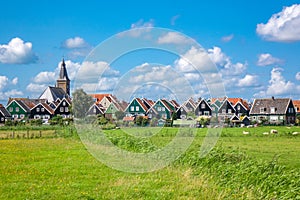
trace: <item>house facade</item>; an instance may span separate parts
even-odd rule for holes
[[[129,104],[125,110],[126,115],[128,116],[132,115],[130,116],[146,116],[147,110],[148,110],[146,106],[146,104],[145,106],[140,98],[134,98]]]
[[[296,112],[295,108],[291,99],[287,98],[277,98],[271,97],[273,98],[263,99],[255,99],[253,103],[252,107],[250,111],[250,117],[252,121],[262,122],[266,122],[272,124],[294,124],[295,122],[296,116]]]
[[[4,124],[6,121],[11,119],[11,115],[1,103],[0,106],[0,124]]]
[[[196,116],[212,116],[212,109],[208,103],[205,99],[203,99],[196,105],[195,112]]]

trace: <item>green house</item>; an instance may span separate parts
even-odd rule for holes
[[[109,119],[116,119],[115,113],[120,110],[118,108],[114,103],[110,103],[110,104],[106,110],[105,113],[105,117]]]
[[[134,98],[130,103],[125,110],[125,113],[128,115],[133,115],[137,116],[135,115],[145,116],[147,111],[148,110],[146,106],[142,101],[140,98]]]
[[[147,114],[149,118],[154,118],[154,117],[158,119],[171,119],[172,117],[173,112],[176,112],[175,109],[174,105],[167,101],[168,100],[162,99],[158,99],[160,100],[156,101],[154,105],[148,110]]]
[[[23,119],[27,117],[29,117],[30,113],[30,109],[26,104],[26,99],[9,99],[8,103],[6,107],[6,108],[11,115],[13,120],[19,120]]]

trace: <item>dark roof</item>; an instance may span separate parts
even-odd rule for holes
[[[250,112],[250,114],[270,114],[271,112],[271,107],[274,107],[275,109],[275,113],[273,114],[286,114],[287,110],[288,107],[291,100],[292,99],[286,98],[269,98],[265,99],[255,99],[251,109]],[[263,108],[264,109],[263,113],[259,112],[262,111],[259,109]]]
[[[63,58],[62,63],[60,69],[59,80],[70,80],[67,73],[66,66],[64,59]]]
[[[69,98],[69,96],[62,88],[56,87],[48,86],[45,90],[40,96],[39,98],[41,98],[45,93],[48,89],[49,89],[53,100],[56,101],[58,99],[62,100],[64,98]],[[49,100],[49,95],[48,98]]]
[[[1,106],[0,108],[0,112],[4,115],[3,116],[7,117],[11,117],[11,114],[7,111],[5,107]]]

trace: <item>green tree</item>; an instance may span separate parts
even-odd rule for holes
[[[94,102],[91,96],[90,96],[82,89],[78,89],[71,95],[73,95],[72,108],[73,113],[75,118],[83,118],[85,117],[88,110],[93,104]]]
[[[143,121],[143,117],[142,116],[138,116],[137,118],[136,116],[135,122],[137,126],[142,126]]]

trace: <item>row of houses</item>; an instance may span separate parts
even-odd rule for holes
[[[111,120],[116,120],[117,118],[115,114],[118,111],[124,113],[123,121],[134,121],[137,116],[141,116],[150,119],[161,119],[165,120],[169,119],[178,120],[185,120],[201,118],[213,119],[220,122],[229,123],[236,125],[240,124],[249,125],[251,121],[262,122],[273,124],[294,124],[296,121],[296,116],[300,114],[300,101],[293,101],[289,98],[275,98],[255,99],[252,104],[241,98],[227,98],[229,97],[206,99],[200,98],[196,101],[191,97],[181,104],[177,103],[175,100],[159,99],[155,101],[144,98],[134,98],[130,103],[124,102],[120,102],[115,96],[108,94],[92,94],[91,96],[95,99],[95,103],[89,110],[87,114],[90,115],[96,115],[101,114]]]
[[[163,99],[153,100],[145,98],[134,98],[129,102],[121,101],[115,96],[111,94],[89,94],[94,100],[93,105],[88,108],[86,115],[102,115],[113,121],[118,119],[117,112],[125,116],[121,119],[128,122],[133,121],[138,115],[151,120],[156,119],[165,121],[169,119],[182,121],[186,120],[203,118],[223,122],[235,124],[242,124],[247,125],[254,121],[261,122],[265,122],[275,124],[294,124],[296,121],[296,116],[300,114],[300,100],[294,101],[289,98],[275,98],[255,99],[252,104],[241,98],[230,98],[226,97],[209,99],[201,98],[196,100],[189,98],[184,102],[180,104],[174,100]],[[23,98],[9,98],[6,106],[0,105],[0,123],[4,123],[8,120],[41,119],[45,123],[53,117],[59,115],[65,118],[72,118],[72,114],[71,110],[72,100],[70,96],[70,80],[68,76],[64,60],[62,60],[59,76],[54,87],[52,86],[47,87],[37,99]]]

